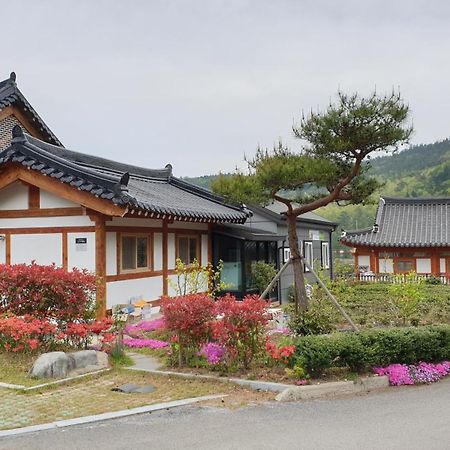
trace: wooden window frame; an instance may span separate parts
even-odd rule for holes
[[[154,263],[153,258],[153,235],[148,233],[131,233],[125,232],[123,233],[117,233],[117,243],[118,241],[117,250],[118,274],[127,274],[145,272],[149,272],[153,270]],[[123,237],[143,238],[147,238],[147,267],[137,267],[134,269],[123,269],[123,260],[122,258],[123,252],[122,248],[123,244]],[[136,259],[137,257],[137,248],[136,250]]]
[[[195,239],[196,241],[196,250],[197,254],[195,259],[197,259],[197,261],[200,265],[202,264],[201,255],[201,235],[199,234],[186,234],[182,233],[184,234],[176,234],[175,237],[175,258],[177,259],[181,259],[179,255],[180,254],[179,249],[179,242],[181,238]],[[187,263],[188,266],[192,264],[193,263]]]

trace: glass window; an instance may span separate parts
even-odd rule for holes
[[[313,243],[309,241],[305,241],[304,244],[304,258],[307,263],[312,267],[313,267]],[[305,272],[309,272],[309,270],[305,265]]]
[[[126,271],[149,269],[148,253],[149,247],[149,238],[146,236],[130,236],[122,236],[121,241],[121,270]]]
[[[329,245],[329,243],[327,242],[322,242],[321,245],[321,259],[322,267],[325,269],[329,269],[330,265]]]
[[[398,272],[410,272],[415,270],[415,265],[414,261],[408,260],[398,260],[397,263],[397,268]]]
[[[195,260],[199,261],[198,248],[199,238],[196,236],[179,236],[177,240],[177,257],[185,264],[192,264]]]

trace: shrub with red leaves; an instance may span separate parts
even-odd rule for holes
[[[28,314],[41,319],[52,318],[59,322],[75,321],[86,317],[86,313],[92,305],[92,301],[95,290],[95,276],[86,271],[82,271],[75,268],[71,272],[67,272],[63,269],[54,265],[44,266],[33,264],[0,265],[0,313],[9,312],[20,316]]]
[[[202,344],[206,343],[211,334],[211,329],[215,314],[215,304],[213,300],[205,294],[192,294],[188,295],[170,298],[168,297],[162,298],[161,305],[161,309],[165,319],[165,325],[167,330],[172,333],[179,352],[179,363],[181,364],[183,359],[186,361],[188,357],[196,356],[199,351]]]
[[[49,348],[54,340],[57,329],[55,325],[51,323],[46,319],[42,320],[34,318],[30,316],[18,317],[13,316],[0,318],[0,349],[15,352],[34,350],[38,348],[45,350]]]
[[[213,325],[213,334],[218,343],[226,348],[228,357],[232,359],[235,364],[242,365],[247,369],[255,355],[264,351],[265,343],[265,327],[269,319],[267,311],[268,306],[266,301],[257,296],[247,296],[241,301],[236,301],[235,296],[227,295],[218,300],[216,307],[216,312],[220,318]]]

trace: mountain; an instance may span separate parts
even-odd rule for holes
[[[340,234],[340,228],[349,230],[362,228],[372,225],[375,215],[379,196],[406,197],[429,197],[450,196],[450,138],[442,141],[430,144],[412,146],[402,151],[393,154],[377,157],[371,160],[369,173],[384,183],[383,187],[373,196],[373,204],[340,206],[333,204],[321,209],[316,212],[329,220],[337,221],[340,225],[334,237],[335,249],[343,249],[348,253],[348,247],[342,247],[338,242]],[[211,175],[193,178],[184,178],[185,180],[209,189],[212,182],[218,175]]]

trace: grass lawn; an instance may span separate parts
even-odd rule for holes
[[[4,352],[0,351],[0,382],[28,386],[38,385],[43,383],[43,380],[35,380],[28,377],[28,373],[31,368],[34,361],[37,357],[37,355],[24,354],[18,353]]]
[[[219,406],[237,407],[272,399],[275,395],[251,391],[235,385],[196,380],[188,380],[152,375],[147,373],[115,368],[109,372],[65,385],[26,393],[4,389],[0,389],[1,400],[0,407],[0,429],[8,429],[97,414],[193,397],[217,394],[227,394],[230,396],[207,403]],[[111,389],[126,383],[132,383],[141,385],[150,384],[156,387],[155,391],[149,394],[141,394],[137,393],[127,394],[112,391]]]

